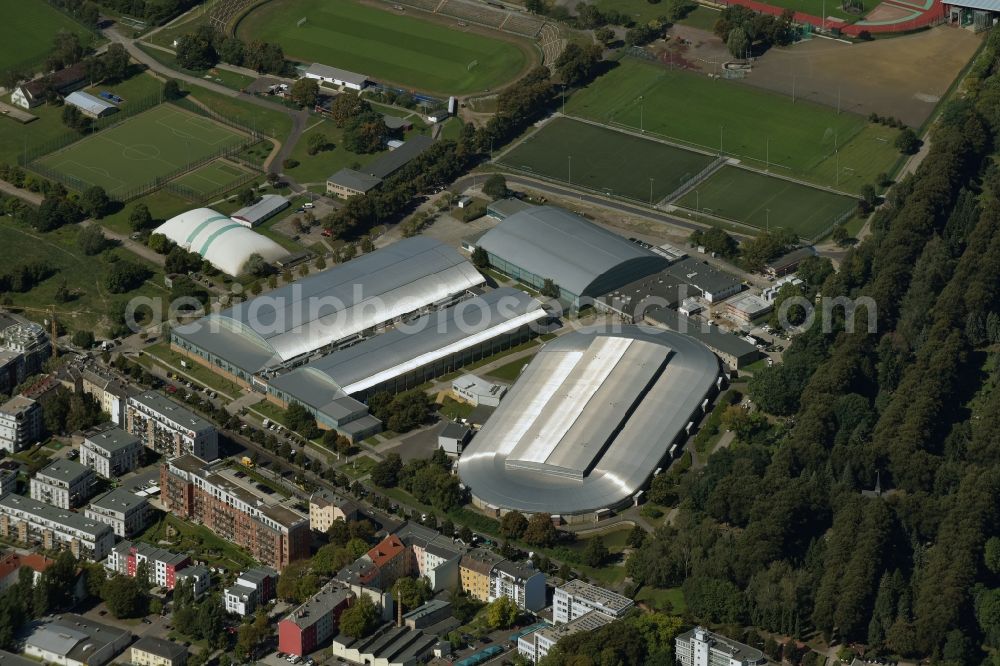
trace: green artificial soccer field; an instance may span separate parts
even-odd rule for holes
[[[417,10],[396,11],[387,5],[385,10],[346,0],[274,0],[254,10],[238,23],[238,35],[246,40],[256,39],[280,43],[286,55],[307,63],[316,62],[366,75],[380,81],[432,93],[461,95],[499,88],[515,79],[530,63],[533,57],[528,45],[516,43],[513,38],[491,38],[479,33],[466,31],[454,21],[454,27],[423,19]]]
[[[845,160],[845,150],[868,126],[867,119],[854,113],[838,112],[833,108],[757,89],[741,83],[710,78],[706,75],[671,69],[625,57],[614,69],[571,97],[565,105],[568,114],[636,129],[715,152],[719,149],[758,168],[768,168],[779,173],[805,177],[836,188],[835,169],[829,166],[839,148],[841,170],[863,170],[870,161],[891,165],[899,155],[890,142],[867,145],[865,150],[852,152],[858,163]]]
[[[676,201],[677,205],[693,210],[729,219],[762,229],[786,228],[805,238],[815,238],[823,234],[840,218],[854,209],[857,203],[855,199],[732,166],[725,166]]]
[[[671,146],[607,128],[567,118],[557,118],[502,157],[500,163],[515,168],[590,189],[647,203],[656,203],[699,173],[714,160],[711,156]]]
[[[181,176],[172,182],[177,185],[188,188],[199,194],[206,194],[223,191],[231,188],[247,175],[247,171],[226,160],[216,160]]]
[[[169,104],[163,104],[125,120],[122,124],[97,132],[60,150],[40,158],[32,164],[70,177],[76,185],[100,185],[113,197],[157,179],[176,174],[186,166],[245,142],[247,137],[232,129]]]

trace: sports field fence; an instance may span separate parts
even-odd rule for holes
[[[125,106],[120,108],[118,112],[106,117],[97,119],[92,123],[90,132],[85,136],[69,129],[63,134],[48,141],[27,147],[18,160],[19,165],[26,166],[40,157],[53,153],[94,133],[117,126],[134,116],[162,103],[162,92],[157,92],[137,100],[127,102]]]
[[[193,203],[200,204],[214,200],[240,187],[257,179],[261,174],[254,172],[246,172],[237,179],[225,185],[219,187],[211,191],[205,192],[199,191],[176,182],[170,182],[163,184],[162,189],[186,199]]]

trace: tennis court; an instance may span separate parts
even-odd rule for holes
[[[839,219],[854,209],[857,203],[854,198],[837,194],[737,167],[727,165],[676,201],[675,205],[760,228],[788,228],[803,238],[815,238],[823,234]]]
[[[236,186],[249,172],[241,167],[226,160],[219,159],[202,166],[175,179],[172,183],[191,190],[195,193],[203,195],[216,192],[220,192]]]
[[[120,124],[98,132],[33,162],[31,166],[46,175],[62,176],[77,189],[95,185],[103,187],[111,196],[120,195],[158,179],[162,179],[178,173],[185,167],[245,143],[249,137],[218,123],[169,104],[163,104],[125,120]]]
[[[708,166],[714,158],[708,155],[675,147],[605,127],[567,118],[556,118],[500,158],[499,163],[509,167],[615,196],[628,198],[646,203],[657,203]]]

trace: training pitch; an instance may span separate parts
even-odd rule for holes
[[[530,65],[534,57],[529,45],[513,38],[489,37],[468,27],[451,27],[416,17],[414,12],[399,12],[388,7],[384,10],[345,0],[274,0],[252,11],[238,24],[238,35],[247,40],[256,39],[280,43],[287,55],[305,62],[316,62],[363,74],[388,83],[439,94],[466,94],[503,87]]]
[[[202,195],[225,191],[235,186],[248,172],[240,167],[228,161],[220,159],[200,167],[175,179],[172,183],[189,189],[198,194]]]
[[[227,127],[169,104],[164,104],[127,119],[123,123],[96,133],[35,161],[32,165],[64,175],[85,186],[99,185],[113,196],[176,173],[186,166],[245,142],[247,137]]]
[[[675,204],[691,210],[724,218],[762,229],[786,228],[805,238],[816,238],[827,232],[835,222],[854,209],[857,202],[852,198],[732,166],[725,166],[679,199]]]
[[[65,31],[78,34],[84,46],[93,41],[94,35],[78,23],[54,8],[43,0],[0,0],[0,8],[4,9],[4,20],[0,29],[0,42],[3,46],[0,50],[0,72],[10,67],[27,67],[39,64],[44,61],[52,46],[54,38],[58,32]]]
[[[497,160],[506,166],[593,190],[648,203],[656,203],[679,188],[682,184],[699,173],[713,161],[712,156],[678,148],[611,129],[568,118],[557,118]]]
[[[714,152],[721,151],[761,169],[768,168],[781,174],[808,177],[814,172],[825,177],[824,162],[833,158],[838,149],[842,151],[868,124],[867,119],[857,114],[837,111],[833,108],[753,88],[740,83],[716,79],[683,70],[673,70],[626,57],[619,65],[568,100],[566,113],[618,126],[625,126]],[[890,164],[898,154],[890,142],[876,147],[877,152],[885,153]],[[845,163],[841,167],[863,167]],[[836,186],[832,180],[825,185]]]

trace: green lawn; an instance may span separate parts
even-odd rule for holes
[[[112,231],[123,234],[131,234],[133,230],[129,225],[129,217],[134,207],[141,203],[147,206],[153,219],[153,228],[170,218],[191,209],[191,203],[183,198],[164,190],[158,190],[149,194],[129,202],[122,209],[100,221],[102,225]]]
[[[532,360],[529,358],[522,358],[501,366],[493,370],[488,373],[490,377],[503,381],[513,383],[517,378],[523,369]]]
[[[857,207],[855,199],[732,166],[726,165],[678,200],[677,205],[726,218],[759,228],[786,228],[805,238],[815,238],[822,235],[839,219]]]
[[[767,168],[782,173],[803,176],[831,186],[836,186],[836,169],[827,162],[840,150],[840,169],[864,170],[872,163],[879,163],[878,170],[886,170],[899,155],[890,142],[882,142],[861,135],[868,125],[867,119],[852,113],[837,113],[836,109],[760,90],[735,82],[714,79],[682,70],[671,70],[631,58],[625,58],[613,70],[571,97],[566,104],[567,113],[648,132],[716,152],[720,149],[756,168]],[[861,147],[852,152],[851,143],[860,138]]]
[[[54,37],[61,31],[76,33],[86,46],[97,40],[95,34],[50,5],[44,0],[0,0],[0,6],[3,10],[4,19],[0,34],[0,43],[4,44],[0,52],[0,72],[12,67],[31,72],[35,67],[42,64],[51,50]]]
[[[474,406],[468,403],[462,402],[448,396],[446,396],[437,412],[443,417],[450,420],[456,421],[462,418],[467,418],[474,408]]]
[[[219,68],[213,67],[206,71],[199,71],[189,70],[179,65],[174,54],[162,50],[148,45],[139,44],[139,48],[155,60],[175,70],[194,76],[203,78],[208,81],[214,82],[236,90],[242,90],[256,79],[252,77]]]
[[[283,141],[291,133],[292,119],[288,114],[278,110],[263,108],[250,102],[218,93],[201,87],[185,84],[185,89],[190,90],[190,96],[216,113],[248,127],[252,127],[263,134]]]
[[[88,92],[96,96],[101,92],[110,92],[122,98],[123,102],[118,106],[123,110],[128,111],[132,105],[141,103],[153,96],[159,96],[162,92],[163,84],[151,75],[141,71],[120,82],[112,84],[101,83],[84,89]],[[133,71],[137,71],[139,66],[133,66]]]
[[[186,165],[247,141],[247,137],[226,126],[168,104],[163,104],[128,119],[121,124],[98,132],[33,162],[31,166],[46,175],[50,173],[61,174],[66,182],[81,190],[91,185],[100,185],[112,196],[123,196],[135,188],[176,173]]]
[[[254,560],[245,551],[233,544],[217,536],[206,527],[187,522],[171,514],[165,514],[161,520],[148,528],[139,536],[139,540],[177,552],[190,553],[196,558],[203,560],[211,566],[221,566],[231,571],[240,570],[254,565]]]
[[[365,74],[381,81],[440,94],[467,94],[500,87],[510,82],[536,59],[529,45],[488,37],[476,32],[468,32],[417,18],[418,12],[400,12],[348,1],[330,2],[326,0],[274,0],[253,11],[238,24],[238,35],[248,41],[255,39],[281,43],[286,55],[308,63],[315,62]],[[307,21],[301,26],[297,25],[303,17]]]
[[[676,614],[680,614],[685,612],[687,608],[683,593],[680,587],[662,589],[649,586],[643,586],[635,597],[635,602],[643,602],[658,610],[669,611]]]
[[[161,342],[144,349],[145,354],[160,361],[166,369],[181,373],[192,378],[202,385],[207,386],[234,399],[240,396],[242,389],[237,385],[225,379],[202,365],[191,360],[171,350],[168,342]],[[188,364],[186,368],[182,366],[182,361]]]
[[[362,477],[369,473],[376,463],[374,459],[369,456],[363,455],[356,458],[350,462],[346,463],[339,468],[339,471],[353,480]]]
[[[611,129],[567,118],[556,118],[501,158],[499,163],[574,185],[646,203],[655,203],[675,190],[683,183],[696,175],[712,162],[712,157]]]
[[[90,257],[84,256],[77,246],[78,227],[74,225],[46,233],[39,233],[6,217],[0,219],[0,247],[3,247],[4,265],[8,266],[35,261],[44,261],[56,270],[55,274],[28,292],[22,293],[8,292],[12,305],[28,308],[24,314],[30,318],[40,321],[45,318],[49,306],[53,308],[59,322],[69,330],[89,330],[101,335],[105,333],[107,324],[106,315],[111,310],[113,302],[139,296],[166,298],[169,294],[163,286],[162,270],[123,249],[108,250],[101,255]],[[153,274],[139,290],[125,294],[112,294],[107,291],[104,281],[111,256],[145,265]],[[63,281],[75,296],[68,303],[57,303],[54,296]]]
[[[244,168],[224,159],[219,159],[181,176],[172,182],[176,184],[190,189],[199,194],[207,194],[215,192],[224,192],[236,186],[249,172]]]

